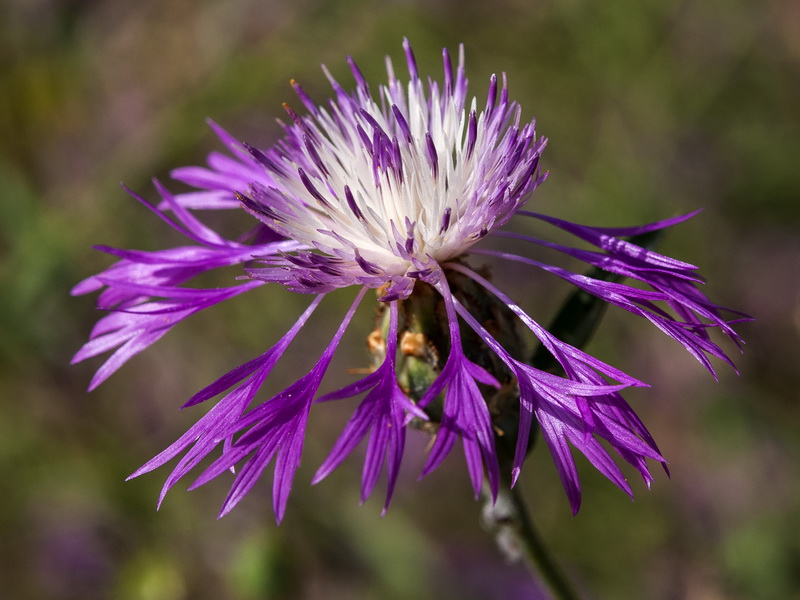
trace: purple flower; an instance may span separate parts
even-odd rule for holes
[[[410,44],[404,42],[409,81],[401,82],[387,58],[388,82],[373,93],[355,63],[348,58],[356,86],[348,92],[326,72],[336,96],[319,106],[295,82],[291,82],[307,113],[302,115],[289,108],[283,138],[267,150],[241,143],[212,123],[230,154],[211,154],[207,167],[182,167],[171,175],[195,190],[174,196],[156,181],[162,201],[154,207],[129,190],[130,194],[188,239],[187,245],[155,252],[99,247],[120,260],[74,287],[74,295],[101,290],[98,306],[108,311],[73,360],[77,362],[113,350],[90,384],[92,389],[185,318],[239,294],[274,283],[314,297],[308,308],[268,351],[219,378],[189,400],[185,407],[223,396],[185,435],[134,473],[135,477],[181,455],[160,496],[214,451],[220,452],[192,484],[193,488],[232,470],[235,475],[221,515],[235,506],[275,458],[273,505],[280,522],[301,457],[308,415],[314,403],[366,394],[312,482],[326,478],[367,435],[361,499],[370,496],[384,467],[388,473],[387,507],[398,477],[407,428],[425,421],[436,434],[423,475],[437,468],[460,440],[476,496],[485,477],[494,496],[502,482],[491,390],[511,387],[518,401],[516,448],[510,473],[513,486],[519,476],[535,423],[551,452],[574,512],[579,509],[580,487],[571,448],[577,448],[600,471],[628,494],[633,493],[607,448],[635,467],[648,484],[652,479],[646,459],[666,463],[649,433],[619,393],[623,388],[645,384],[552,335],[524,311],[516,302],[466,263],[467,255],[490,257],[496,264],[514,260],[551,274],[604,301],[646,319],[682,345],[713,374],[710,356],[731,362],[708,334],[713,327],[739,343],[730,319],[698,289],[697,268],[622,239],[676,225],[692,214],[639,227],[611,229],[580,225],[522,209],[533,191],[547,178],[538,165],[546,140],[536,136],[533,122],[522,123],[519,105],[509,100],[505,79],[491,78],[485,105],[468,98],[462,47],[455,70],[445,49],[443,83],[420,79]],[[254,400],[271,371],[330,290],[354,286],[357,295],[331,341],[305,375],[266,401]],[[377,291],[385,319],[377,332],[375,368],[368,375],[338,391],[320,395],[323,379],[340,340],[369,287]],[[531,331],[561,367],[557,374],[537,369],[475,313],[460,287],[466,283]],[[422,351],[435,355],[426,387],[415,393],[404,374],[415,352],[399,348],[398,340],[410,331],[409,307],[426,294],[441,310],[429,311],[436,331],[422,331]],[[598,248],[579,249],[503,230],[503,226],[515,215],[556,227]],[[253,216],[253,228],[229,240],[202,223],[195,211],[243,209]],[[537,250],[554,251],[637,283],[636,287],[581,275],[533,258]],[[187,283],[208,270],[243,264],[239,280],[219,289],[190,287]],[[518,252],[501,251],[491,245],[499,237],[518,240]],[[463,339],[469,333],[496,367],[479,358]]]

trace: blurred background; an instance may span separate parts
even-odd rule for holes
[[[669,233],[660,250],[701,266],[711,299],[755,315],[757,322],[739,327],[748,344],[742,357],[728,344],[742,376],[720,364],[718,384],[675,343],[628,314],[610,311],[589,351],[653,385],[626,396],[654,434],[670,463],[671,479],[659,471],[651,491],[634,478],[634,504],[579,458],[585,490],[582,511],[573,519],[548,454],[540,447],[529,460],[520,483],[546,540],[586,598],[786,599],[800,597],[800,435],[800,344],[800,4],[794,0],[604,0],[416,0],[316,2],[312,0],[4,0],[0,6],[0,580],[0,598],[58,600],[541,598],[521,567],[507,564],[482,528],[459,449],[435,474],[417,482],[427,440],[412,434],[393,507],[380,519],[381,493],[359,508],[360,456],[316,487],[307,485],[355,405],[331,405],[313,411],[305,453],[283,525],[274,525],[268,476],[230,516],[214,519],[228,487],[221,480],[188,494],[180,484],[157,513],[156,500],[167,469],[125,483],[125,477],[188,428],[205,409],[176,410],[193,392],[271,345],[309,301],[278,289],[264,289],[192,318],[90,395],[84,391],[100,359],[71,368],[69,362],[99,316],[90,297],[70,298],[71,285],[111,263],[92,244],[154,250],[177,243],[177,237],[119,189],[120,180],[155,201],[150,177],[168,180],[171,168],[204,162],[207,152],[222,148],[204,121],[210,117],[250,144],[268,145],[275,139],[282,101],[296,102],[288,82],[295,77],[317,101],[331,96],[320,62],[352,89],[344,57],[352,54],[373,86],[385,80],[383,57],[389,53],[402,74],[401,39],[409,36],[422,71],[440,79],[441,48],[465,43],[471,94],[484,98],[490,73],[506,71],[512,95],[550,140],[544,163],[552,174],[532,200],[539,211],[593,225],[631,225],[705,207],[703,214]],[[546,323],[569,290],[544,276],[494,273],[508,291],[524,279],[527,287],[516,292],[532,315]],[[344,291],[276,378],[286,383],[305,371],[349,297]],[[351,381],[345,369],[365,365],[371,308],[351,327],[326,389]]]

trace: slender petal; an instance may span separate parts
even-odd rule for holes
[[[216,396],[235,385],[240,384],[228,393],[203,417],[175,442],[132,474],[129,479],[139,476],[161,466],[188,448],[188,452],[183,456],[164,484],[159,500],[159,507],[170,488],[216,448],[223,439],[229,449],[232,439],[227,432],[248,407],[270,373],[289,345],[325,296],[321,295],[314,300],[286,334],[269,350],[255,359],[236,368],[199,392],[186,403],[185,407],[192,406]]]
[[[486,403],[478,387],[477,382],[499,388],[500,385],[494,377],[464,355],[452,294],[444,279],[440,278],[437,288],[444,298],[450,335],[450,353],[442,371],[419,402],[419,406],[425,408],[444,390],[444,403],[443,414],[434,443],[422,472],[423,477],[437,468],[451,451],[457,439],[461,438],[475,497],[479,497],[485,466],[493,498],[496,498],[499,484],[499,472],[491,420]]]
[[[230,448],[200,475],[190,489],[203,485],[243,460],[245,464],[236,477],[220,512],[220,518],[228,513],[254,485],[260,474],[270,461],[277,454],[273,487],[273,506],[278,523],[282,520],[295,472],[299,466],[308,416],[311,405],[337,347],[366,291],[363,287],[357,295],[331,342],[310,372],[269,400],[237,418],[222,434],[225,438],[239,435]]]
[[[387,492],[384,513],[388,508],[396,483],[405,443],[406,412],[426,421],[428,417],[408,398],[397,383],[396,362],[398,323],[397,301],[389,304],[390,318],[385,359],[377,370],[353,384],[319,398],[320,402],[351,397],[369,389],[369,392],[359,405],[329,454],[314,476],[311,484],[316,484],[336,469],[366,435],[371,431],[362,477],[361,500],[365,501],[371,495],[388,453],[388,475]]]

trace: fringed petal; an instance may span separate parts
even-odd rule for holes
[[[223,516],[233,509],[252,487],[260,474],[273,457],[277,457],[273,482],[273,505],[277,522],[281,521],[284,515],[288,497],[296,471],[299,466],[309,411],[314,398],[341,339],[365,293],[367,288],[361,288],[331,342],[310,372],[269,400],[236,418],[220,435],[225,438],[236,438],[231,446],[195,480],[190,489],[202,486],[244,460],[245,464],[239,471],[218,516]]]
[[[322,300],[321,294],[309,306],[284,336],[269,350],[260,356],[234,369],[193,396],[183,407],[193,406],[238,385],[228,393],[202,418],[175,442],[132,474],[129,479],[139,476],[161,466],[182,452],[188,449],[165,482],[159,500],[160,505],[169,489],[206,457],[224,440],[230,444],[232,437],[228,432],[248,407],[281,356]]]

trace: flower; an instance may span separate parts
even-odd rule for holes
[[[693,216],[686,215],[639,227],[610,229],[580,225],[523,209],[532,192],[547,178],[538,165],[547,140],[536,136],[533,122],[522,122],[520,107],[509,99],[505,78],[491,77],[485,105],[468,98],[462,46],[454,71],[449,53],[443,50],[444,83],[421,80],[410,44],[403,41],[409,81],[402,83],[387,57],[388,82],[373,93],[353,60],[348,59],[357,86],[349,93],[324,69],[336,96],[325,105],[317,105],[294,80],[291,84],[306,110],[304,116],[285,106],[290,119],[282,139],[266,150],[241,143],[211,123],[230,154],[211,153],[207,167],[178,168],[171,175],[195,190],[175,195],[155,181],[161,204],[153,206],[129,189],[130,194],[189,240],[186,246],[149,252],[100,247],[119,261],[75,286],[74,295],[101,290],[97,306],[108,311],[74,358],[74,363],[113,350],[91,381],[90,390],[186,318],[230,298],[272,283],[314,297],[306,310],[268,351],[217,379],[186,402],[186,407],[222,397],[190,430],[131,476],[146,473],[183,454],[163,486],[161,496],[218,447],[222,450],[191,485],[198,486],[237,468],[220,516],[234,508],[274,458],[273,506],[280,522],[301,457],[309,412],[315,403],[366,394],[312,482],[323,480],[369,433],[362,482],[362,499],[370,496],[385,465],[388,474],[387,507],[396,484],[408,427],[426,421],[436,434],[423,474],[436,470],[460,439],[476,496],[485,476],[495,497],[502,480],[495,435],[511,389],[516,441],[511,468],[511,484],[517,482],[535,423],[551,452],[574,513],[580,505],[580,486],[570,446],[577,448],[595,467],[630,496],[631,488],[601,440],[651,482],[647,459],[666,463],[652,437],[619,392],[626,387],[646,384],[548,333],[514,300],[466,262],[467,255],[519,262],[549,273],[606,302],[644,318],[681,344],[713,374],[710,356],[731,362],[708,334],[713,327],[738,342],[732,323],[699,289],[695,267],[623,239],[671,227]],[[273,368],[329,291],[351,287],[358,293],[332,339],[310,370],[287,388],[259,404],[254,399]],[[320,395],[322,381],[344,333],[369,288],[376,290],[382,319],[372,338],[376,365],[368,375],[336,392]],[[238,239],[225,238],[198,219],[197,211],[243,209],[254,217],[254,228]],[[575,273],[532,258],[525,250],[533,245],[561,253],[613,275],[640,282],[638,287]],[[556,227],[597,248],[593,252],[503,230],[514,216]],[[529,329],[560,367],[548,373],[526,360],[514,330],[518,323]],[[191,287],[186,283],[208,270],[244,264],[238,283],[220,289]],[[521,245],[518,253],[493,249],[491,239],[511,238]]]

